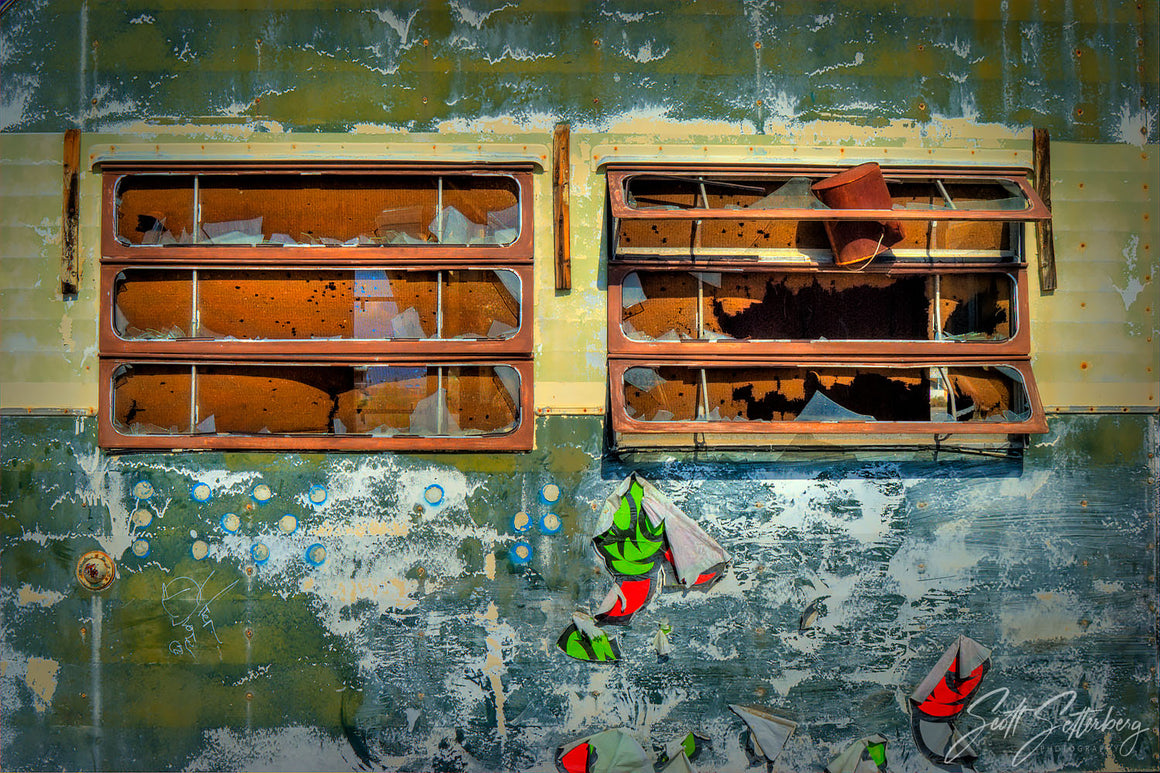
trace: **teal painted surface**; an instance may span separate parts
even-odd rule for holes
[[[408,2],[338,7],[312,0],[278,3],[103,2],[96,0],[19,0],[0,20],[4,73],[0,129],[11,131],[111,130],[143,123],[238,123],[258,130],[343,131],[359,125],[432,132],[446,121],[467,124],[489,116],[544,128],[563,118],[599,130],[625,117],[723,123],[752,134],[824,120],[880,127],[897,118],[933,132],[944,119],[962,119],[1014,128],[1045,126],[1058,141],[1157,142],[1157,3],[1079,0],[1067,3],[870,1],[857,4],[638,0],[631,2]]]
[[[929,771],[911,741],[904,699],[959,632],[995,649],[985,687],[1009,689],[1008,709],[1075,690],[1073,713],[1087,707],[1129,723],[1123,728],[1067,735],[1058,725],[1020,768],[1040,770],[1156,767],[1156,416],[1058,416],[1021,461],[952,457],[861,462],[851,458],[740,464],[660,460],[632,467],[602,455],[600,419],[555,417],[538,422],[538,452],[507,456],[195,454],[106,455],[97,450],[92,419],[4,417],[0,423],[0,612],[3,618],[0,747],[6,769],[250,769],[549,770],[556,745],[606,727],[626,726],[648,746],[695,728],[714,742],[700,769],[751,770],[729,702],[765,704],[800,723],[777,769],[814,772],[852,740],[876,731],[887,736],[891,771]],[[588,544],[600,503],[629,471],[638,468],[735,556],[726,578],[708,593],[667,592],[650,603],[621,635],[624,662],[601,667],[570,660],[551,646],[575,609],[594,609],[609,587]],[[981,770],[1011,769],[1013,756],[1053,721],[1026,715],[1008,737],[997,728],[980,736]],[[97,601],[72,576],[78,555],[97,546],[115,555],[121,576]],[[550,509],[538,496],[548,482],[560,486],[561,533],[516,535],[510,519],[520,509],[537,518]],[[798,633],[800,582],[821,578],[830,590],[815,630]],[[659,664],[650,643],[658,622],[674,625],[674,656]],[[511,565],[507,550],[521,537],[536,551],[526,569]],[[246,574],[255,540],[271,547],[271,560]],[[317,541],[329,551],[322,567],[308,566],[303,549]],[[148,528],[130,529],[130,513],[140,505],[155,514]],[[226,534],[219,521],[229,511],[242,516],[239,535]],[[311,506],[305,492],[315,483],[328,487],[327,503]],[[445,488],[442,504],[426,505],[423,492],[434,482]],[[148,538],[152,552],[142,560],[128,550],[133,538]],[[213,498],[198,504],[190,492],[197,481],[209,483]],[[250,495],[263,482],[274,491],[270,504],[257,505]],[[277,522],[288,512],[299,520],[294,534],[280,533]],[[140,479],[156,490],[148,502],[131,495]],[[209,544],[204,561],[189,554],[195,538]],[[997,706],[983,704],[980,717],[997,719]]]

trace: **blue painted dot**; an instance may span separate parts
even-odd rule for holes
[[[251,555],[256,564],[263,564],[270,558],[270,550],[268,546],[263,543],[259,542],[253,545],[251,549]]]
[[[560,499],[560,489],[556,484],[550,483],[542,487],[540,491],[540,498],[543,503],[550,505],[554,504]]]
[[[132,544],[131,548],[134,555],[140,558],[145,558],[150,554],[151,548],[149,541],[145,539],[137,539]]]
[[[140,480],[134,486],[132,491],[134,498],[141,500],[148,500],[154,495],[154,487],[148,480]]]
[[[442,503],[445,493],[443,488],[437,484],[431,484],[425,489],[424,498],[427,503],[432,506],[437,506]]]
[[[523,533],[528,531],[532,528],[533,524],[532,518],[524,511],[520,511],[513,516],[512,523],[512,529],[517,533]]]
[[[547,513],[541,519],[539,524],[540,530],[543,534],[550,535],[558,533],[561,529],[563,524],[559,516],[553,513]]]
[[[203,482],[198,482],[191,488],[191,498],[195,501],[204,503],[210,500],[212,496],[212,490],[210,486]]]
[[[327,552],[324,546],[320,543],[316,543],[311,545],[306,549],[305,558],[308,563],[316,567],[322,565],[325,561],[327,556]]]
[[[260,484],[255,486],[251,495],[254,501],[260,504],[264,504],[270,501],[273,497],[273,493],[269,486],[265,484]]]
[[[231,533],[235,533],[239,530],[241,523],[239,516],[233,513],[227,513],[223,516],[220,523],[224,531]]]
[[[518,541],[512,547],[509,552],[509,557],[512,563],[516,565],[524,565],[530,562],[534,553],[531,545],[525,541]]]
[[[318,484],[312,484],[308,489],[307,493],[309,501],[315,506],[319,506],[325,503],[328,497],[328,492],[325,486]]]

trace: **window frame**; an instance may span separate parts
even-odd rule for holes
[[[730,209],[706,207],[635,209],[628,203],[627,184],[636,175],[757,179],[808,177],[815,182],[848,169],[849,165],[641,163],[606,162],[608,233],[608,354],[610,423],[615,444],[623,448],[674,447],[687,437],[696,445],[708,438],[721,447],[748,447],[792,435],[806,446],[860,435],[866,446],[913,444],[917,437],[939,445],[951,436],[963,436],[964,445],[983,440],[984,436],[1015,437],[1047,432],[1045,413],[1030,365],[1031,332],[1026,224],[1050,219],[1051,213],[1027,180],[1029,170],[1011,167],[881,166],[884,177],[903,180],[944,179],[960,182],[987,180],[1014,185],[1028,202],[1024,209],[898,209],[756,208]],[[733,272],[824,277],[858,273],[815,255],[753,255],[738,249],[700,247],[701,223],[748,221],[926,221],[998,221],[1011,229],[1011,254],[971,255],[969,250],[948,251],[947,255],[873,260],[859,271],[877,277],[941,276],[968,273],[1009,275],[1015,284],[1011,299],[1012,335],[1005,341],[921,340],[719,340],[641,341],[624,333],[623,282],[634,271]],[[1006,366],[1018,372],[1024,383],[1031,413],[1026,421],[901,422],[893,421],[640,421],[627,414],[623,375],[630,367],[751,368],[767,366],[870,367],[886,365],[918,367]],[[688,240],[663,248],[637,247],[623,249],[619,242],[621,223],[625,220],[692,222]]]
[[[98,425],[99,446],[113,450],[178,450],[497,451],[529,451],[534,445],[533,368],[534,274],[533,163],[446,163],[154,162],[103,162],[99,167],[102,177],[99,344],[100,354]],[[402,366],[511,366],[519,374],[518,424],[505,434],[455,436],[296,434],[194,434],[129,434],[118,431],[114,419],[113,375],[120,366],[133,364]],[[517,332],[508,339],[150,339],[125,339],[116,332],[115,295],[118,274],[131,269],[243,271],[266,270],[378,271],[511,270],[520,280],[520,324]],[[136,246],[116,236],[118,187],[129,175],[205,175],[249,177],[273,174],[341,177],[350,175],[508,177],[515,181],[521,231],[510,245],[489,244],[255,245],[198,243]]]

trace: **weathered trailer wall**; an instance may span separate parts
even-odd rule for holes
[[[6,769],[264,769],[549,770],[557,744],[610,727],[627,727],[647,748],[693,728],[712,739],[702,770],[752,770],[730,702],[766,705],[800,723],[777,769],[817,771],[849,742],[876,731],[886,736],[891,770],[932,770],[912,742],[905,698],[960,632],[995,649],[985,687],[1010,691],[980,706],[970,728],[1074,690],[1067,717],[1027,714],[979,734],[980,770],[1154,769],[1160,762],[1157,727],[1157,302],[1157,3],[984,3],[385,3],[376,8],[316,3],[67,2],[18,0],[0,16],[0,527],[0,764]],[[90,166],[100,156],[323,158],[469,157],[473,150],[545,153],[555,121],[573,122],[573,292],[553,291],[548,174],[536,175],[536,451],[517,455],[179,454],[109,455],[95,447],[98,181]],[[1051,427],[1020,459],[836,454],[737,463],[687,455],[615,459],[605,447],[604,181],[596,166],[610,155],[733,160],[865,160],[1030,163],[1030,126],[1052,130],[1059,291],[1032,299],[1033,356]],[[662,593],[622,633],[623,662],[597,666],[568,659],[554,645],[574,610],[595,608],[610,586],[589,545],[599,507],[615,485],[634,469],[658,485],[734,555],[727,576],[708,593]],[[59,296],[61,132],[82,128],[81,287],[75,300]],[[81,591],[73,574],[78,556],[95,547],[115,556],[120,577],[101,595]],[[803,582],[821,580],[829,588],[816,627],[799,633]],[[512,517],[558,514],[561,532],[516,534]],[[673,625],[674,655],[659,663],[650,642],[659,622]],[[526,567],[508,558],[517,538],[534,549]],[[327,562],[313,568],[303,558],[309,544],[324,544]],[[1089,707],[1099,714],[1096,727],[1062,721]],[[255,568],[249,549],[261,540],[272,558]],[[237,535],[220,527],[227,512],[242,516]],[[208,503],[190,498],[198,481],[212,489]],[[317,507],[305,494],[316,483],[328,491]],[[435,507],[423,495],[435,483],[446,497]],[[550,483],[562,492],[550,507],[539,494]],[[250,496],[263,483],[274,493],[267,505]],[[147,528],[132,525],[136,509],[154,514]],[[140,537],[151,545],[144,559],[128,549]],[[143,479],[156,492],[146,501],[133,493]],[[278,528],[287,513],[299,522],[291,535]]]

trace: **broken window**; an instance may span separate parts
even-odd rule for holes
[[[867,168],[882,181],[879,198],[852,207],[832,207],[823,202],[829,181],[857,178],[864,167],[679,167],[610,165],[609,365],[613,431],[620,445],[749,444],[758,438],[855,435],[943,441],[952,434],[968,444],[984,434],[999,440],[1047,430],[1029,362],[1030,336],[1024,230],[1028,222],[1051,216],[1027,182],[1025,169]],[[870,247],[856,263],[838,259],[844,245],[860,238]]]
[[[522,449],[530,447],[532,278],[530,168],[385,166],[381,167],[127,167],[107,165],[104,170],[101,351],[102,359],[101,442],[113,448],[307,448]]]

